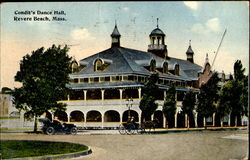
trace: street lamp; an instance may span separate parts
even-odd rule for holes
[[[131,109],[133,104],[131,103],[133,103],[133,99],[129,98],[131,99],[127,98],[129,99],[126,99],[126,105],[128,108],[128,119],[130,119],[130,109]]]

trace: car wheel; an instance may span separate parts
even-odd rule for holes
[[[55,133],[55,129],[52,127],[48,127],[46,130],[46,134],[49,135],[53,135]]]
[[[71,128],[70,133],[74,135],[78,134],[77,133],[77,129],[78,128],[75,127]]]

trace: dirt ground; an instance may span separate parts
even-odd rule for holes
[[[41,140],[60,141],[84,144],[92,148],[93,154],[72,159],[79,160],[230,160],[241,159],[247,155],[249,147],[248,134],[248,130],[240,130],[238,131],[214,131],[203,133],[194,133],[190,132],[186,133],[174,133],[150,135],[80,135],[82,134],[74,135],[56,135],[50,136],[46,135],[24,134],[1,134],[1,140],[7,139],[28,140]],[[243,137],[241,138],[233,138],[235,137]]]

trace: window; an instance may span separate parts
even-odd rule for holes
[[[128,81],[128,76],[123,76],[123,81]]]
[[[94,82],[94,78],[89,78],[91,84],[92,83]]]
[[[104,82],[105,81],[105,77],[100,77],[100,82]]]
[[[94,77],[94,82],[99,82],[99,77]]]
[[[163,73],[168,73],[168,64],[169,63],[165,62],[163,64]]]
[[[88,83],[88,78],[81,78],[80,81],[82,83]]]
[[[134,81],[134,78],[136,77],[132,76],[128,76],[128,80],[130,81]]]
[[[97,59],[95,62],[94,67],[94,71],[102,71],[103,69],[103,61],[102,63],[101,59]]]
[[[176,76],[177,74],[179,77],[179,64],[176,64],[175,67],[175,72],[174,70]]]
[[[158,82],[158,84],[163,84],[163,79],[159,79]]]
[[[105,82],[110,82],[110,77],[105,77],[104,81],[105,79]]]
[[[119,76],[112,76],[112,81],[121,81],[121,78],[123,77]]]
[[[151,60],[150,65],[150,70],[151,72],[155,72],[156,70],[156,62],[153,58],[153,60]]]
[[[71,67],[71,72],[74,73],[78,71],[78,66],[77,62],[72,62]]]
[[[78,83],[78,79],[76,79],[78,78],[74,79],[74,83]]]

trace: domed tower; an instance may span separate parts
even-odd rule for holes
[[[187,60],[188,61],[192,63],[194,63],[194,61],[193,57],[194,53],[191,46],[191,40],[189,40],[189,46],[187,52],[186,50]]]
[[[111,35],[112,42],[111,47],[120,47],[120,38],[121,36],[119,32],[116,24],[115,23],[115,27]]]
[[[159,30],[158,23],[158,17],[157,20],[157,28],[152,31],[149,36],[150,40],[150,44],[148,46],[148,52],[150,52],[158,56],[163,58],[167,58],[168,56],[167,45],[165,45],[165,36],[164,32],[160,29]]]

